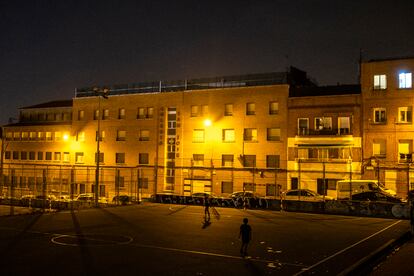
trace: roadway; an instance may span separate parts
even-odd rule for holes
[[[5,275],[54,274],[67,275],[80,274],[87,275],[130,274],[151,275],[278,275],[338,274],[391,240],[399,237],[409,229],[408,221],[385,219],[284,212],[227,208],[216,208],[221,217],[212,217],[209,225],[203,222],[204,211],[202,206],[190,206],[147,203],[140,205],[39,214],[0,217],[0,274]],[[248,218],[253,230],[253,238],[249,250],[249,258],[243,258],[239,255],[240,243],[238,236],[239,227],[244,217]]]

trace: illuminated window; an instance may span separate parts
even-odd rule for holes
[[[233,104],[225,104],[224,116],[233,116]]]
[[[61,161],[61,152],[55,152],[54,155],[54,160],[57,161]]]
[[[120,108],[119,110],[118,119],[125,119],[125,109],[124,108]]]
[[[246,115],[255,115],[255,103],[247,103],[246,106]]]
[[[98,120],[99,116],[99,112],[100,114],[99,110],[95,110],[94,113],[94,120]]]
[[[70,162],[70,153],[68,152],[64,152],[63,155],[63,162]]]
[[[280,164],[280,156],[278,155],[266,155],[266,167],[269,168],[279,168]]]
[[[350,117],[338,117],[338,122],[339,134],[349,134],[351,133],[350,128]]]
[[[84,163],[84,153],[82,152],[76,152],[75,155],[75,162],[78,163]]]
[[[235,140],[235,133],[234,129],[223,129],[223,142],[234,142]]]
[[[298,135],[308,135],[309,133],[309,118],[298,118]]]
[[[147,114],[147,112],[146,108],[142,107],[138,108],[137,120],[138,119],[145,119]]]
[[[78,110],[78,120],[83,120],[84,118],[84,110]]]
[[[121,164],[125,163],[125,153],[116,153],[115,158],[115,160],[117,164]]]
[[[29,140],[33,140],[31,141],[37,140],[37,132],[30,132],[29,136]]]
[[[138,158],[139,164],[145,164],[145,165],[149,164],[149,154],[147,153],[139,153],[139,157]]]
[[[13,132],[6,132],[6,140],[9,141],[13,139]]]
[[[199,111],[200,107],[197,105],[192,105],[191,108],[191,117],[196,117],[200,115],[199,112],[200,114],[200,109]]]
[[[383,90],[387,88],[386,75],[374,75],[374,90]]]
[[[104,109],[103,111],[102,118],[103,120],[107,120],[109,117],[109,109]]]
[[[412,73],[403,72],[405,73],[399,73],[399,88],[412,88]]]
[[[255,142],[257,142],[257,129],[255,128],[245,128],[244,131],[244,141]]]
[[[280,141],[280,128],[268,128],[267,131],[267,140],[270,141]]]
[[[373,142],[373,156],[378,156],[385,157],[386,155],[386,139],[374,139]]]
[[[103,141],[105,138],[105,131],[101,131],[100,135],[99,139],[100,137],[100,141]],[[95,136],[96,134],[95,141],[97,141],[98,137],[98,133],[96,130]]]
[[[270,102],[269,105],[269,114],[272,115],[278,114],[279,108],[279,103],[274,101],[275,102]]]
[[[140,134],[139,138],[139,141],[149,141],[150,139],[150,131],[145,129],[141,130],[140,129],[139,136]]]
[[[243,158],[243,163],[244,167],[256,167],[256,155],[244,155]]]
[[[192,142],[195,143],[203,143],[205,140],[205,133],[204,129],[194,129],[193,132]]]
[[[315,130],[319,131],[324,130],[331,130],[332,128],[332,118],[330,117],[316,117],[314,127],[315,125]]]
[[[13,140],[20,140],[21,138],[21,133],[19,132],[13,132]]]
[[[55,132],[55,141],[61,141],[62,140],[62,136],[61,132]]]
[[[401,123],[411,123],[412,121],[412,108],[411,106],[409,107],[399,107],[398,110],[398,122]]]
[[[193,166],[204,166],[204,154],[193,154]]]
[[[85,141],[85,132],[83,131],[81,131],[77,133],[77,141],[81,142]]]
[[[23,132],[22,133],[22,140],[27,141],[29,138],[29,133],[25,131]]]
[[[115,140],[120,141],[125,141],[126,139],[126,131],[124,130],[118,130],[117,133],[117,139]]]
[[[222,166],[225,167],[232,167],[234,162],[234,155],[224,154],[222,156]]]
[[[398,151],[399,155],[398,158],[399,162],[411,162],[412,160],[412,140],[399,140],[398,147]]]
[[[373,109],[374,123],[386,123],[386,109],[384,108],[375,108]]]

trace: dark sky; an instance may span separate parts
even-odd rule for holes
[[[90,1],[86,0],[42,1],[0,0],[0,109],[0,123],[6,123],[9,117],[17,117],[17,108],[52,100],[73,98],[75,87],[157,80],[167,80],[276,71],[284,71],[287,66],[292,65],[304,70],[321,85],[341,83],[346,84],[357,83],[359,50],[363,49],[364,58],[379,58],[401,56],[414,56],[414,0],[408,0],[325,0],[254,0],[221,1],[205,0],[181,1],[177,0],[157,1],[102,0]]]

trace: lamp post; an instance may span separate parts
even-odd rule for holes
[[[100,107],[101,101],[101,95],[104,99],[108,99],[108,95],[109,89],[105,88],[101,89],[97,88],[94,88],[93,91],[97,94],[98,100],[98,110],[97,114],[98,116],[97,121],[98,119],[97,126],[97,133],[96,137],[97,141],[97,147],[96,162],[95,183],[95,207],[99,207],[99,184],[100,154],[100,142],[101,136],[100,123],[101,111],[100,113],[101,105]]]

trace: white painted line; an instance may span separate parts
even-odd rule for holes
[[[306,268],[304,268],[299,272],[295,274],[294,275],[294,276],[303,274],[314,268],[319,265],[329,260],[358,245],[375,236],[385,231],[401,222],[403,220],[398,220],[398,221],[375,233],[351,245],[345,248],[326,258]]]

